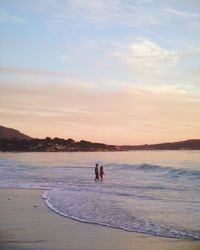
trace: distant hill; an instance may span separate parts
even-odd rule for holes
[[[172,142],[156,144],[148,144],[135,146],[133,145],[127,145],[121,146],[121,149],[126,151],[127,150],[200,150],[200,139],[191,139],[189,140],[182,141],[176,142]]]
[[[20,140],[24,140],[24,139],[28,140],[32,139],[31,137],[26,135],[15,129],[5,127],[0,125],[0,139],[11,139],[16,138]]]
[[[82,141],[77,142],[72,139],[64,139],[55,137],[52,140],[49,136],[44,139],[35,139],[23,134],[17,130],[0,126],[0,151],[7,151],[32,152],[36,151],[37,152],[75,152],[79,151],[84,152],[93,151],[91,152],[98,151],[119,151],[142,150],[200,150],[200,139],[195,139],[183,141],[156,144],[134,145],[123,145],[119,146],[115,145],[109,145],[101,143],[95,143],[88,141],[80,140]]]

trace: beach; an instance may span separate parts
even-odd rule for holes
[[[46,190],[22,189],[10,189],[0,188],[0,249],[4,250],[31,249],[48,249],[87,250],[98,250],[102,249],[111,250],[134,250],[146,250],[144,249],[153,250],[200,250],[200,241],[186,240],[152,236],[150,235],[131,232],[87,223],[82,223],[59,215],[52,211],[46,206],[45,201],[42,196]]]

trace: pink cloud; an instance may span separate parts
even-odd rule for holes
[[[4,122],[10,124],[17,128],[26,127],[26,133],[36,137],[54,136],[58,136],[66,138],[71,137],[77,140],[84,139],[116,144],[133,144],[154,142],[198,137],[200,120],[197,114],[200,109],[200,103],[191,101],[191,97],[184,93],[173,91],[169,92],[158,92],[142,89],[130,89],[103,91],[97,91],[95,88],[85,84],[58,84],[50,85],[44,84],[26,85],[6,84],[0,83],[1,94],[0,103],[0,114]]]

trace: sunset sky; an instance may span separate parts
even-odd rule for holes
[[[155,143],[200,138],[200,0],[43,0],[0,0],[0,124],[7,127],[15,128],[28,135],[39,138],[51,137],[72,138],[77,141],[82,139],[94,142],[102,142],[110,144],[134,144]]]

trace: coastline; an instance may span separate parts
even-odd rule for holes
[[[109,228],[102,226],[79,222],[59,215],[49,209],[46,205],[42,196],[45,192],[45,190],[37,189],[14,189],[0,188],[0,250],[23,250],[27,249],[60,250],[68,249],[71,250],[98,250],[102,249],[109,250],[120,250],[124,249],[129,250],[162,250],[180,250],[198,250],[200,247],[200,242],[198,241],[175,239],[152,236],[139,233],[127,232],[119,229]]]

